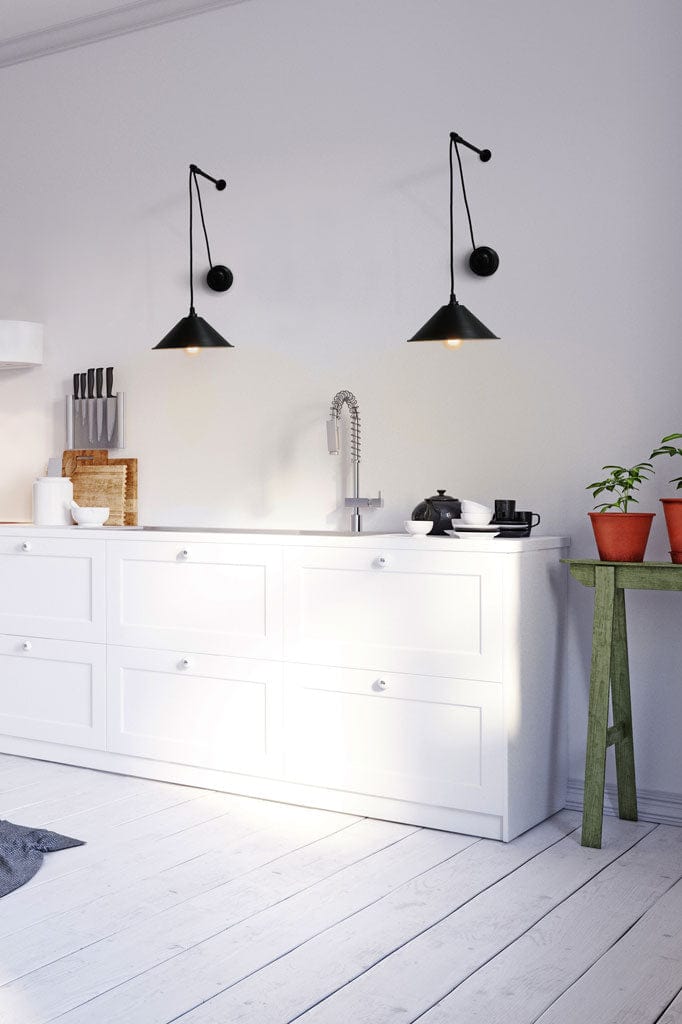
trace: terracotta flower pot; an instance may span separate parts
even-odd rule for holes
[[[623,562],[643,562],[651,526],[655,513],[589,512],[599,556],[602,561]]]
[[[674,563],[678,563],[682,562],[682,497],[680,498],[664,498],[660,499],[663,506],[670,545],[671,555],[671,559]]]

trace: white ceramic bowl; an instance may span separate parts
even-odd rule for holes
[[[466,499],[461,501],[461,508],[463,513],[488,512],[491,518],[493,513],[492,507]]]
[[[87,527],[91,527],[102,526],[109,517],[110,511],[109,507],[92,507],[72,506],[71,513],[74,520],[78,526]]]
[[[466,525],[484,526],[489,524],[493,515],[489,509],[485,511],[481,512],[470,511],[461,513],[461,522]]]
[[[408,520],[404,522],[404,528],[408,534],[423,536],[429,534],[433,527],[433,521],[420,521]]]

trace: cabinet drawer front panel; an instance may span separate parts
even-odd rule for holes
[[[277,657],[281,652],[281,555],[278,549],[252,546],[189,544],[184,548],[176,543],[111,543],[109,570],[111,580],[109,633],[110,641],[119,644],[251,657]]]
[[[462,555],[443,553],[367,550],[338,552],[331,550],[310,549],[287,554],[285,574],[285,653],[289,659],[314,663],[383,668],[388,670],[482,679],[501,679],[502,666],[501,633],[501,565],[498,556]]]
[[[186,658],[164,652],[112,648],[109,652],[109,691],[108,750],[155,759],[252,774],[266,774],[279,764],[281,706],[280,665],[205,655],[190,655]]]
[[[319,785],[415,802],[499,814],[503,812],[504,790],[504,754],[502,691],[500,684],[463,681],[300,665],[287,669],[285,763],[287,776],[293,781],[314,781]]]
[[[103,646],[0,635],[0,733],[23,738],[44,740],[82,747],[103,748],[105,739],[105,689],[106,655]]]
[[[104,583],[105,559],[104,544],[100,542],[35,538],[29,534],[25,537],[4,537],[0,543],[0,632],[39,637],[94,642],[105,642]]]

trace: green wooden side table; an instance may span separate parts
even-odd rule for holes
[[[682,591],[682,566],[666,562],[618,563],[584,559],[564,559],[573,577],[586,586],[595,587],[595,595],[582,829],[582,846],[601,847],[606,757],[607,746],[615,745],[619,818],[637,821],[637,804],[625,606],[625,589],[672,591]],[[613,725],[608,726],[609,694],[611,698]]]

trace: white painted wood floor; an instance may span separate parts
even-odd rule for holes
[[[0,901],[0,1021],[5,1024],[169,1024],[289,1024],[381,1024],[385,1022],[545,1024],[681,1024],[682,1012],[682,828],[606,819],[603,850],[583,849],[579,844],[579,814],[566,810],[508,844],[0,755],[0,817],[86,839],[88,846],[48,855],[36,878]]]

